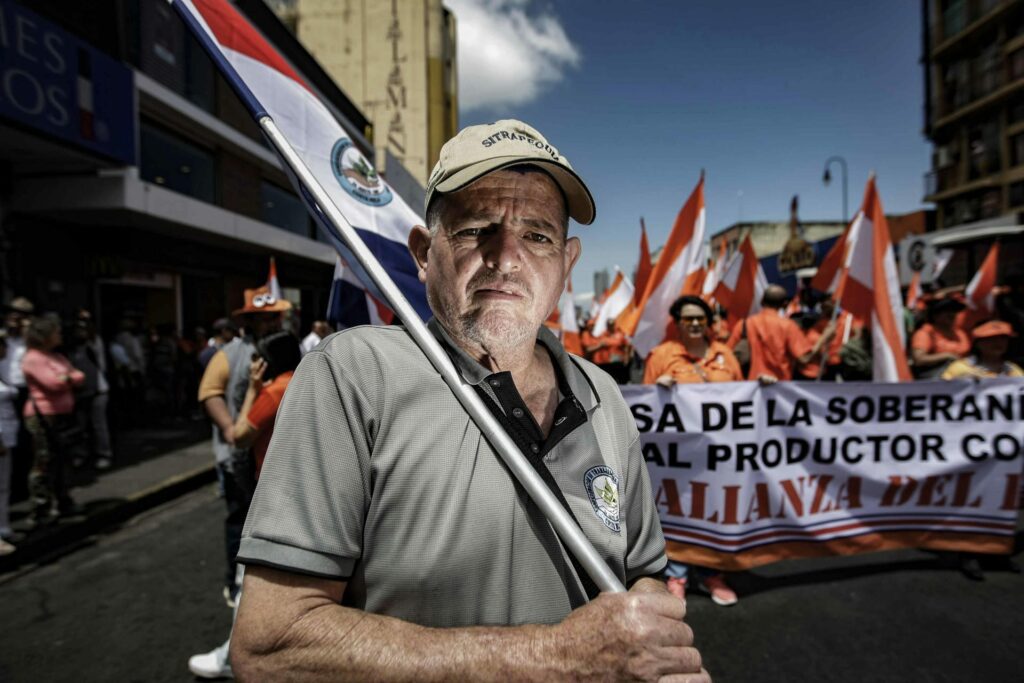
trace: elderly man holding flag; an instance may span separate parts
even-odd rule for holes
[[[565,286],[580,251],[579,239],[567,237],[569,217],[588,225],[594,218],[593,198],[567,161],[539,132],[516,120],[468,128],[444,145],[427,187],[425,227],[402,219],[412,211],[392,194],[305,82],[226,0],[172,0],[172,4],[233,87],[291,173],[320,226],[374,298],[388,303],[406,327],[355,327],[330,337],[305,356],[283,401],[238,557],[248,570],[231,644],[234,673],[248,680],[623,680],[706,681],[681,602],[654,578],[665,564],[664,543],[634,420],[611,377],[571,355],[541,327]],[[424,283],[430,326],[420,320],[411,283]],[[393,236],[404,230],[409,239],[404,258],[395,251]]]
[[[587,225],[595,216],[592,196],[566,160],[538,131],[517,120],[467,128],[444,146],[427,188],[427,227],[414,227],[408,242],[435,317],[429,326],[467,383],[472,385],[629,591],[600,595],[432,368],[402,329],[361,327],[334,335],[305,357],[284,400],[238,558],[249,569],[231,647],[236,675],[268,681],[289,675],[316,680],[617,680],[706,681],[690,630],[682,621],[686,607],[653,577],[665,566],[664,545],[634,422],[613,381],[594,366],[568,354],[542,324],[555,305],[581,249],[579,239],[567,236],[569,217]]]

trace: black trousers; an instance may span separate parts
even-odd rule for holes
[[[226,557],[225,578],[225,586],[231,587],[235,586],[236,566],[236,559],[240,544],[244,523],[251,503],[253,490],[250,482],[252,476],[247,472],[237,473],[224,465],[218,463],[217,468],[222,482],[227,513],[224,524]]]

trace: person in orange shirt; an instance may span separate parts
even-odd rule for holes
[[[587,358],[614,378],[619,385],[629,382],[629,362],[630,358],[629,343],[625,335],[617,329],[608,328],[605,332],[598,336],[592,335],[593,319],[586,326],[582,334],[582,345]]]
[[[669,309],[670,315],[677,325],[680,339],[663,342],[652,350],[645,363],[644,383],[669,387],[676,383],[693,383],[739,381],[743,379],[739,364],[731,350],[720,342],[711,340],[709,325],[713,318],[713,311],[701,298],[694,296],[682,296]],[[724,574],[703,567],[693,566],[698,588],[709,594],[716,604],[726,606],[737,604],[738,597],[725,581]],[[667,548],[669,560],[665,573],[669,591],[684,599],[689,568],[673,548]]]
[[[726,345],[730,336],[730,329],[725,317],[724,311],[720,307],[716,305],[715,315],[710,326],[710,338],[714,341],[721,342]]]
[[[856,332],[856,324],[851,313],[845,311],[835,314],[835,301],[831,294],[825,294],[823,299],[818,304],[819,313],[816,322],[803,332],[809,344],[813,347],[824,333],[835,315],[835,333],[825,350],[827,357],[823,368],[820,361],[803,365],[799,369],[800,375],[806,379],[817,379],[821,374],[824,381],[835,381],[840,372],[841,363],[840,352],[842,347]]]
[[[670,386],[675,383],[687,383],[741,381],[743,377],[739,364],[730,348],[719,342],[710,340],[709,324],[714,316],[710,308],[700,297],[684,296],[676,300],[670,308],[670,315],[678,326],[680,339],[667,341],[654,348],[646,359],[643,383],[648,384],[656,383],[663,386]]]
[[[920,379],[938,378],[946,366],[952,362],[965,357],[970,353],[971,343],[968,333],[956,325],[958,313],[966,307],[956,296],[950,295],[935,300],[929,305],[927,322],[914,332],[911,339],[911,356],[916,377]]]
[[[822,354],[831,342],[835,332],[835,324],[827,324],[819,338],[813,344],[808,341],[800,327],[792,320],[780,314],[788,299],[785,289],[778,285],[769,285],[765,291],[760,312],[742,321],[734,327],[728,346],[733,349],[741,339],[747,338],[750,350],[750,365],[748,379],[756,379],[764,383],[793,379],[794,365],[797,369],[808,364],[820,361]]]

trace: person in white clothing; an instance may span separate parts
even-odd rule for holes
[[[24,333],[35,306],[27,299],[23,297],[17,297],[7,304],[4,324],[6,328],[8,355],[0,361],[0,379],[22,391],[26,388],[25,378],[21,370],[21,362],[26,350]]]
[[[318,320],[313,323],[310,333],[302,340],[300,348],[303,355],[315,348],[323,338],[327,336],[333,332],[332,328],[326,321]]]
[[[15,407],[15,402],[18,393],[17,388],[7,383],[5,377],[0,377],[0,555],[10,554],[16,548],[10,541],[13,535],[13,531],[10,526],[9,511],[13,452],[18,440],[18,434],[20,423]],[[0,330],[0,360],[6,359],[8,354],[7,335],[6,330]]]

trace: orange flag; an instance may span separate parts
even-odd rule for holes
[[[668,312],[669,307],[682,293],[699,295],[704,276],[703,249],[705,230],[704,177],[702,172],[699,182],[679,213],[657,263],[646,282],[637,308],[620,318],[620,326],[632,339],[633,345],[642,357],[646,357],[654,347],[661,343],[674,327]]]
[[[636,278],[634,285],[634,303],[639,306],[649,278],[652,270],[651,257],[645,227],[644,220],[641,216],[640,222],[641,226],[640,250]]]
[[[768,284],[766,276],[754,250],[750,234],[748,234],[728,264],[714,293],[715,299],[727,310],[730,327],[739,321],[760,311],[763,296]]]
[[[907,291],[905,307],[912,311],[916,310],[921,292],[920,284],[921,276],[921,271],[915,271],[913,275]]]
[[[897,270],[888,225],[872,174],[868,181],[862,205],[844,236],[847,243],[847,257],[836,287],[838,303],[861,323],[870,326],[872,332],[873,380],[893,382],[912,380],[906,356],[906,336]]]
[[[577,322],[576,311],[572,290],[571,279],[570,279],[562,299],[560,315],[561,331],[561,340],[566,351],[582,357],[584,355],[579,327]]]

